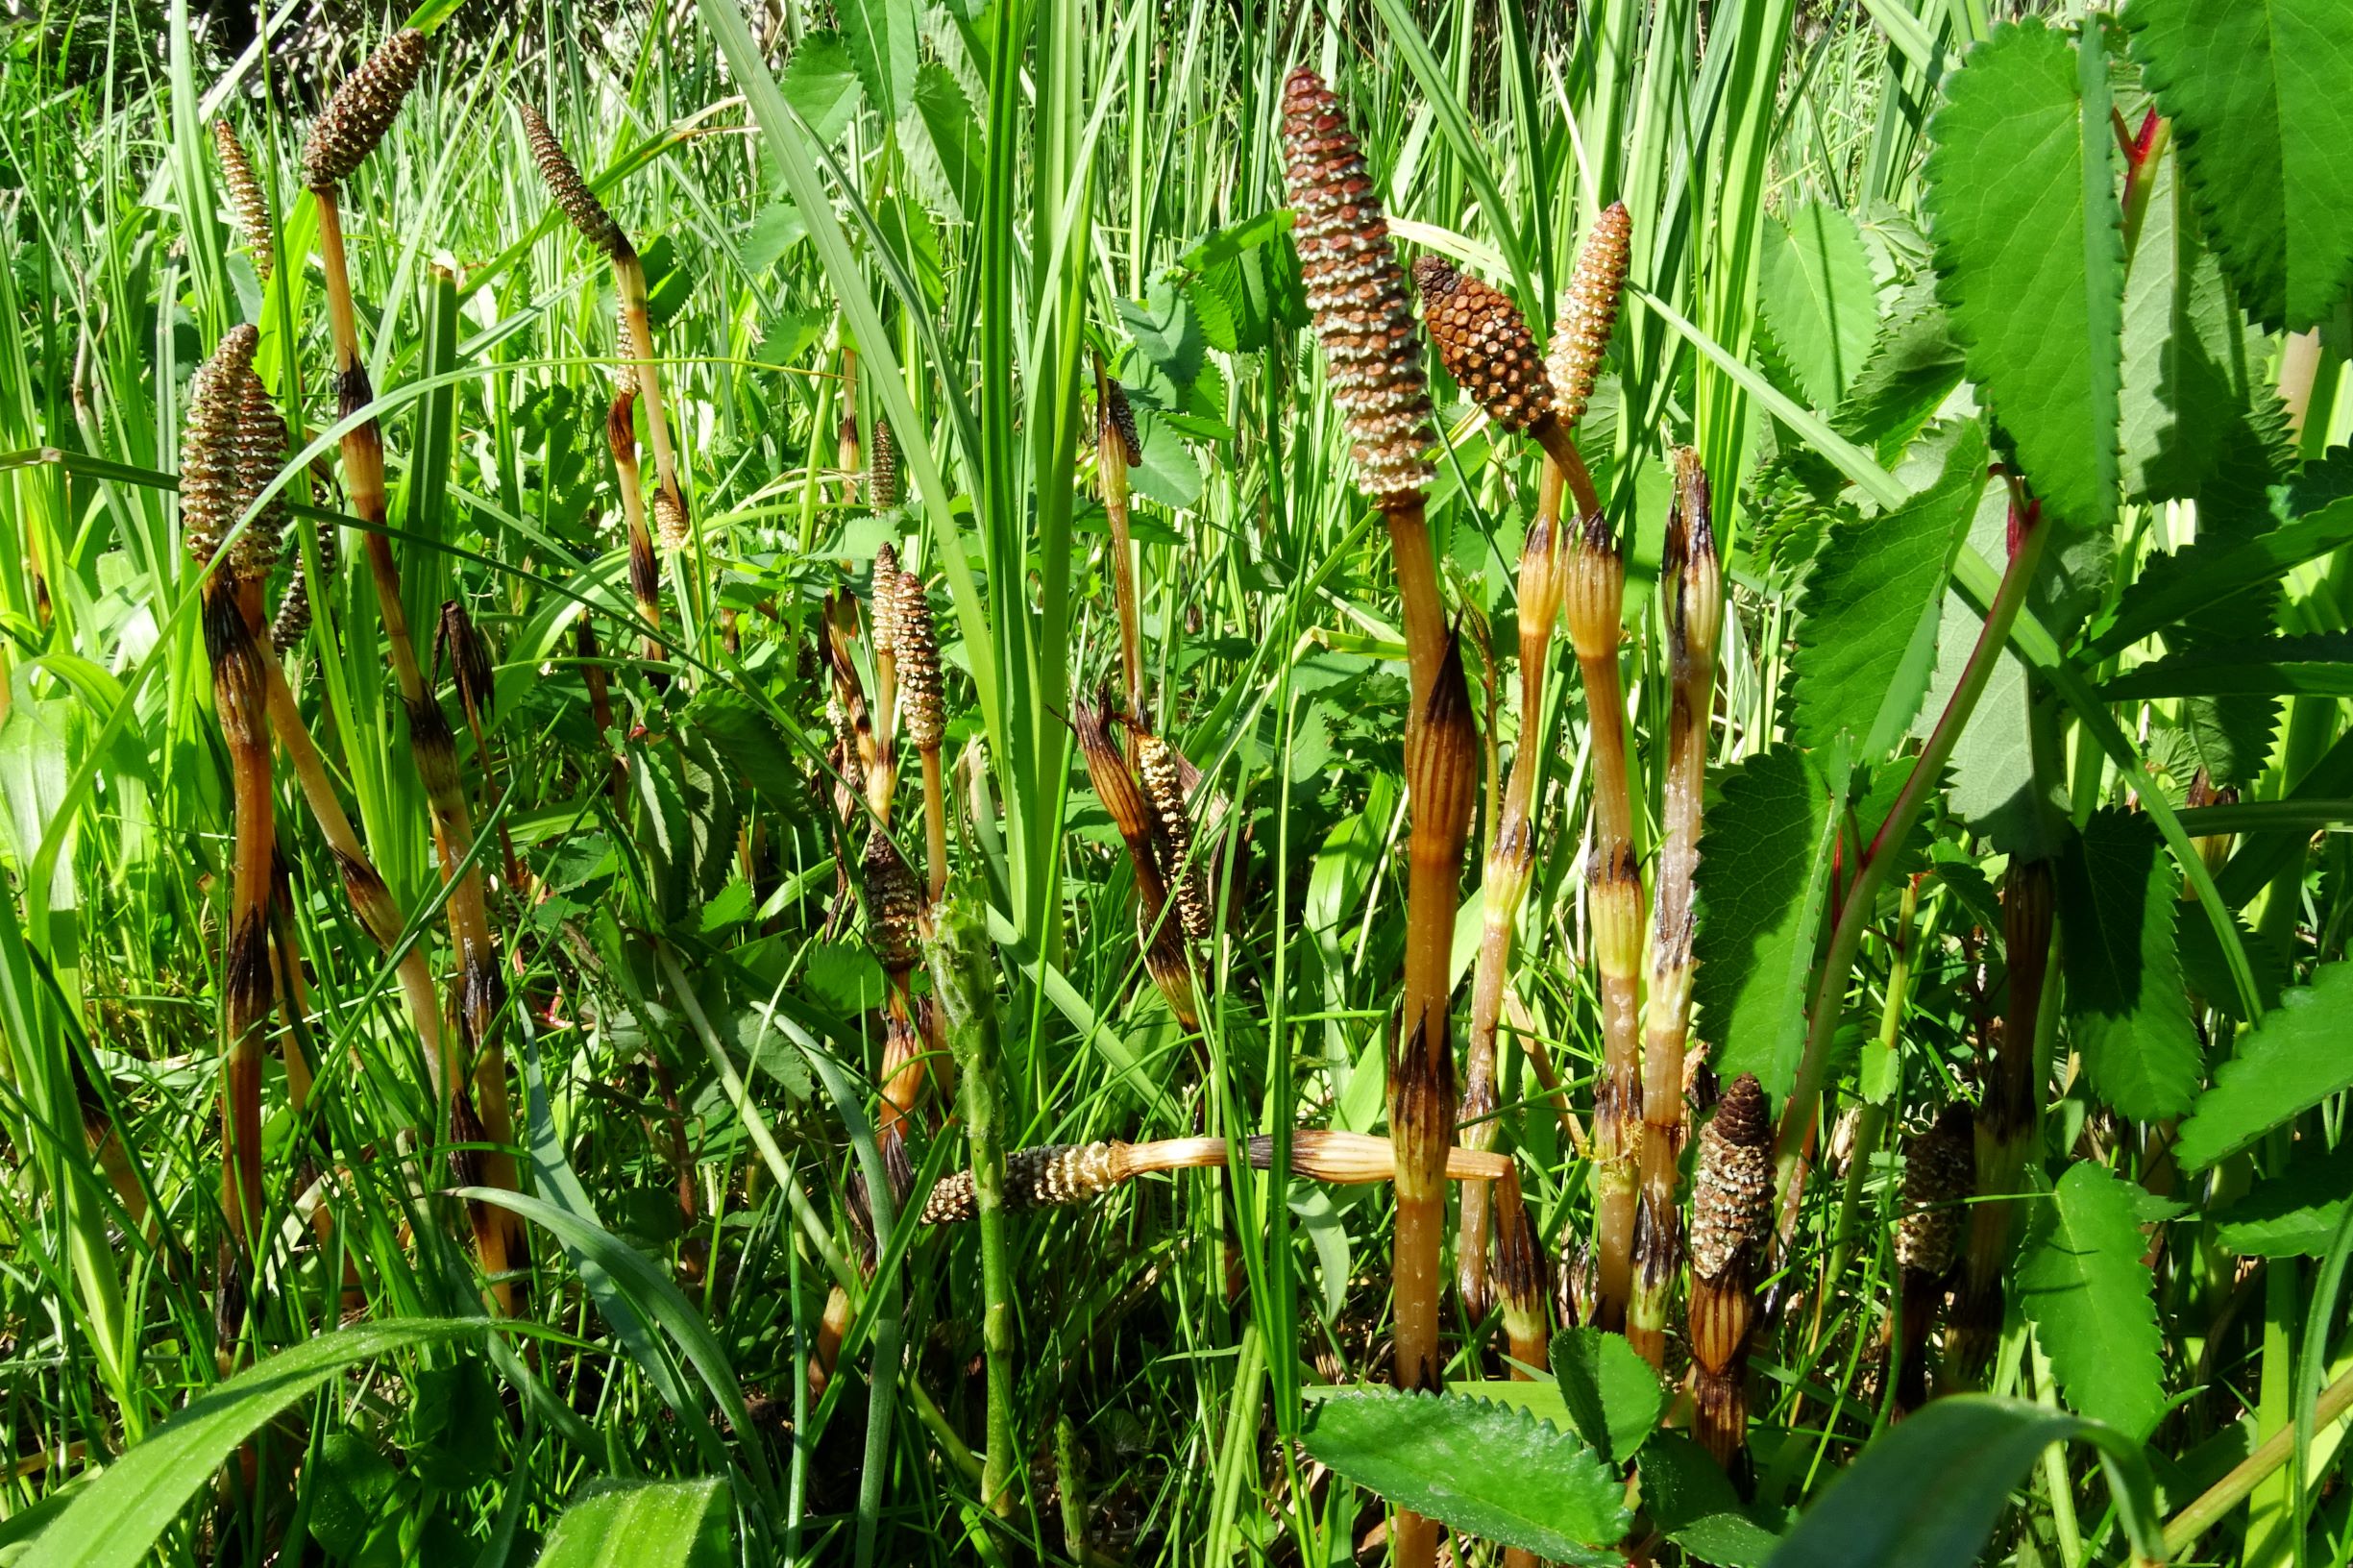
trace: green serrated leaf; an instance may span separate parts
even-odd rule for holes
[[[1837,829],[1833,803],[1845,797],[1850,769],[1838,747],[1825,762],[1828,777],[1795,747],[1777,747],[1747,757],[1724,777],[1706,816],[1696,884],[1698,911],[1695,989],[1698,1033],[1715,1046],[1717,1070],[1728,1078],[1752,1070],[1777,1103],[1792,1086],[1805,1038],[1807,991]]]
[[[897,121],[913,96],[919,68],[915,0],[839,0],[836,9],[841,24],[842,36],[868,100],[888,123]]]
[[[2344,1050],[2345,1020],[2353,1004],[2353,963],[2340,961],[2318,967],[2310,985],[2288,991],[2277,1009],[2241,1039],[2233,1058],[2217,1068],[2214,1084],[2198,1098],[2181,1129],[2174,1152],[2183,1168],[2200,1169],[2254,1142],[2267,1131],[2353,1085],[2353,1051]]]
[[[1238,267],[1221,267],[1211,272],[1189,275],[1179,286],[1200,324],[1205,339],[1211,347],[1228,355],[1238,350],[1243,305],[1239,297],[1240,282]]]
[[[900,140],[910,172],[927,200],[950,220],[970,220],[978,214],[985,182],[984,135],[972,107],[953,74],[939,61],[925,61],[916,73],[910,111]]]
[[[1805,203],[1793,208],[1785,219],[1766,216],[1758,263],[1758,307],[1804,400],[1817,409],[1835,409],[1860,371],[1872,348],[1878,324],[1876,290],[1860,233],[1848,213],[1823,203]]]
[[[2140,1555],[2160,1561],[2165,1554],[2152,1477],[2137,1443],[2115,1430],[2034,1404],[1976,1395],[1940,1397],[1873,1441],[1823,1494],[1770,1559],[1769,1568],[1856,1568],[1863,1564],[1924,1568],[1969,1568],[1977,1561],[2020,1480],[2049,1444],[2082,1437],[2099,1448],[2127,1533]]]
[[[1700,1445],[1679,1433],[1661,1432],[1653,1436],[1640,1464],[1640,1486],[1643,1507],[1661,1533],[1681,1548],[1690,1559],[1721,1568],[1761,1568],[1780,1540],[1777,1533],[1764,1525],[1742,1503],[1721,1467]]]
[[[2353,1201],[2353,1139],[2330,1151],[2300,1150],[2285,1173],[2263,1180],[2249,1191],[2209,1215],[2218,1243],[2233,1254],[2277,1258],[2324,1256]]]
[[[730,1544],[724,1482],[715,1477],[698,1480],[612,1485],[591,1491],[571,1505],[558,1519],[538,1560],[538,1568],[714,1568],[730,1558]]]
[[[2343,153],[2353,141],[2353,5],[2344,0],[2134,0],[2124,14],[2136,58],[2181,147],[2194,197],[2248,310],[2268,327],[2299,331],[2322,319],[2342,300],[2353,266],[2353,163]]]
[[[2353,696],[2353,633],[2315,633],[2198,645],[2136,667],[2103,685],[2102,696],[2111,701],[2158,697],[2242,697],[2293,695]]]
[[[317,1458],[306,1467],[311,1507],[307,1527],[314,1539],[337,1557],[357,1558],[368,1545],[370,1534],[385,1516],[401,1477],[373,1442],[357,1433],[331,1433],[321,1441]]]
[[[1167,278],[1157,278],[1148,282],[1146,299],[1140,303],[1125,300],[1117,302],[1118,313],[1140,354],[1180,389],[1189,388],[1201,372],[1206,344],[1198,321],[1180,288]]]
[[[1807,579],[1792,659],[1791,739],[1817,751],[1843,733],[1857,740],[1856,759],[1873,762],[1893,751],[1917,713],[1936,662],[1943,595],[1950,565],[1986,487],[1987,445],[1981,429],[1973,422],[1958,430],[1947,450],[1941,475],[1902,506],[1882,516],[1833,526]]]
[[[2184,980],[2198,1004],[2211,1007],[2237,1024],[2251,1021],[2240,997],[2214,923],[2201,903],[2185,903],[2176,939]],[[2282,946],[2233,914],[2230,920],[2237,940],[2248,962],[2263,1013],[2276,1009],[2290,975],[2290,961]]]
[[[2142,1257],[2147,1243],[2140,1229],[2139,1189],[2092,1161],[2076,1162],[2057,1183],[2049,1202],[2034,1205],[2015,1272],[2020,1300],[2071,1408],[2138,1437],[2145,1436],[2165,1409],[2161,1338],[2153,1301],[2154,1276]]]
[[[796,46],[778,77],[777,86],[788,105],[798,114],[821,145],[830,146],[842,135],[860,106],[860,75],[841,34],[828,30],[810,33]]]
[[[765,205],[754,216],[738,249],[746,271],[756,277],[768,271],[795,245],[806,237],[807,229],[797,208],[787,200]],[[797,352],[784,355],[784,363],[797,356]]]
[[[1199,459],[1174,429],[1171,417],[1140,408],[1136,415],[1143,461],[1131,472],[1136,493],[1178,511],[1191,507],[1200,498],[1205,478]]]
[[[1578,1327],[1556,1334],[1549,1348],[1551,1364],[1572,1422],[1606,1464],[1631,1459],[1656,1426],[1664,1405],[1664,1394],[1657,1374],[1622,1335],[1606,1335],[1597,1328]]]
[[[699,696],[686,709],[680,723],[702,737],[723,756],[735,777],[750,788],[767,807],[796,819],[807,815],[808,782],[795,751],[765,711],[748,698],[723,688],[713,688]]]
[[[2060,867],[2059,894],[2067,939],[2063,945],[2066,1015],[2093,1090],[2107,1103],[2135,1120],[2174,1118],[2187,1111],[2199,1086],[2202,1059],[2183,983],[2176,943],[2181,880],[2147,816],[2111,808],[2094,814]]]
[[[1905,286],[1895,300],[1861,368],[1831,423],[1842,435],[1872,448],[1881,463],[1892,461],[1955,391],[1966,374],[1963,353],[1952,335],[1949,318],[1936,298],[1933,282],[1923,280]]]
[[[2124,297],[2121,412],[2125,493],[2143,501],[2197,496],[2230,446],[2264,439],[2262,416],[2276,412],[2277,397],[2262,375],[2262,344],[2253,339],[2181,193],[2173,158],[2157,168]]]
[[[868,947],[862,943],[818,943],[809,949],[804,979],[809,992],[839,1014],[853,1018],[881,1004],[886,992],[885,976]]]
[[[1948,102],[1935,117],[1925,172],[1939,282],[1973,378],[1983,390],[2047,511],[2078,527],[2104,531],[2113,522],[2117,502],[2122,249],[2106,73],[2097,27],[2087,28],[2074,45],[2037,17],[1996,28],[1948,79]]]
[[[1588,1445],[1520,1409],[1475,1399],[1377,1388],[1339,1391],[1316,1403],[1302,1440],[1308,1451],[1337,1473],[1405,1507],[1497,1544],[1521,1548],[1568,1563],[1600,1565],[1623,1560],[1596,1548],[1620,1538],[1630,1524],[1622,1484]]]
[[[2193,612],[2229,605],[2243,614],[2254,606],[2251,595],[2245,605],[2233,602],[2256,590],[2271,591],[2295,567],[2353,543],[2353,500],[2341,500],[2296,520],[2250,536],[2201,537],[2178,551],[2153,557],[2121,597],[2115,619],[2090,647],[2094,658],[2114,654]]]

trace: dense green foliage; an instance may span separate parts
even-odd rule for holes
[[[0,1562],[1327,1563],[1385,1558],[1397,1507],[1442,1521],[1467,1562],[2346,1564],[2353,1000],[2353,0],[2129,0],[2119,14],[1958,0],[1625,0],[1555,8],[1381,0],[1294,10],[1048,0],[626,7],[611,30],[428,3],[424,78],[332,202],[303,188],[301,148],[327,93],[390,30],[281,53],[210,16],[56,1],[0,50]],[[1547,456],[1440,370],[1427,523],[1482,746],[1451,973],[1466,1011],[1512,762],[1539,757],[1504,992],[1497,1109],[1457,1138],[1507,1158],[1543,1261],[1532,1325],[1446,1293],[1442,1393],[1392,1390],[1389,1169],[1325,1181],[1329,1133],[1385,1136],[1415,819],[1396,536],[1360,491],[1292,226],[1280,107],[1295,65],[1330,81],[1404,258],[1436,254],[1516,299],[1540,345],[1603,209],[1631,213],[1626,297],[1577,442],[1623,557],[1623,728],[1591,723],[1593,673],[1524,620]],[[1608,1052],[1597,802],[1625,789],[1640,889],[1670,904],[1679,733],[1705,762],[1686,1092],[1670,1096],[1689,1220],[1643,1223],[1667,1312],[1660,1369],[1595,1306],[1597,1093]],[[307,591],[259,825],[222,651],[236,578],[186,551],[207,454],[185,449],[204,365],[246,323],[258,384],[294,434],[263,466],[292,523],[254,602]],[[1752,1072],[1772,1114],[1738,1265],[1704,1282],[1711,1109]],[[257,1220],[225,1140],[245,916],[269,923]],[[628,369],[633,283],[557,211],[522,105],[538,111],[636,249],[659,378]],[[1679,671],[1691,536],[1677,451],[1711,490],[1727,612],[1695,718]],[[1713,1453],[1697,1318],[1709,1287],[1755,1315],[1732,1366],[1738,1455]],[[453,847],[385,610],[404,608],[474,836]],[[923,747],[901,592],[936,616],[944,745]],[[1200,1139],[1142,1175],[1018,1150]],[[267,219],[245,229],[213,122],[252,149]],[[353,445],[380,424],[387,477],[375,559]],[[361,376],[337,377],[331,317],[346,252]],[[630,558],[638,451],[664,548]],[[466,888],[488,889],[489,967],[466,965]],[[1111,377],[1134,409],[1132,454],[1100,405]],[[1640,966],[1656,1027],[1675,943]],[[278,897],[247,909],[256,849],[277,862]],[[299,780],[285,713],[324,759]]]

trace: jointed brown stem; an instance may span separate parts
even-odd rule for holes
[[[1141,460],[1134,416],[1120,384],[1096,365],[1098,473],[1102,498],[1110,527],[1112,576],[1121,638],[1121,653],[1127,708],[1140,717],[1144,714],[1143,665],[1134,551],[1129,529],[1129,468]]]
[[[1654,1366],[1664,1365],[1668,1289],[1680,1265],[1680,1226],[1677,1184],[1687,1131],[1683,1078],[1692,990],[1693,886],[1698,859],[1717,637],[1721,624],[1723,587],[1712,530],[1708,480],[1696,451],[1678,450],[1676,504],[1669,523],[1660,583],[1668,670],[1672,690],[1652,959],[1642,1063],[1641,1238],[1629,1336]]]
[[[223,569],[206,586],[203,607],[206,639],[214,673],[216,706],[231,760],[235,825],[235,851],[224,971],[223,1151],[223,1203],[241,1271],[250,1266],[264,1211],[260,1113],[261,1048],[273,993],[269,964],[267,912],[275,849],[270,755],[263,667],[269,662],[237,603],[244,585],[233,569]],[[223,1328],[233,1335],[242,1313],[224,1317]]]
[[[657,634],[661,625],[658,561],[647,521],[633,420],[636,392],[633,384],[619,391],[608,410],[607,435],[626,524],[629,583],[636,610],[648,628],[643,643],[644,655],[649,662],[662,660],[667,653]]]
[[[1535,851],[1530,810],[1546,749],[1537,731],[1561,593],[1564,534],[1559,518],[1563,483],[1558,464],[1548,459],[1544,465],[1537,515],[1524,545],[1518,591],[1521,732],[1486,861],[1483,885],[1482,941],[1474,975],[1468,1046],[1465,1054],[1459,1137],[1474,1148],[1492,1148],[1497,1140],[1497,1041],[1517,918],[1532,869]],[[1465,1310],[1475,1319],[1484,1315],[1488,1303],[1489,1193],[1467,1188],[1461,1195],[1457,1281]]]
[[[1478,793],[1478,742],[1458,638],[1447,637],[1419,723],[1409,729],[1408,759],[1411,824],[1409,846],[1408,928],[1401,1029],[1389,1071],[1388,1115],[1395,1148],[1396,1217],[1393,1262],[1396,1378],[1402,1388],[1435,1388],[1439,1382],[1439,1307],[1446,1196],[1444,1174],[1457,1109],[1450,1010],[1452,941],[1465,845]]]
[[[1584,518],[1569,572],[1567,621],[1587,699],[1592,759],[1591,842],[1588,852],[1588,915],[1603,1007],[1604,1061],[1593,1118],[1597,1225],[1597,1322],[1605,1329],[1623,1329],[1630,1301],[1637,1212],[1637,1132],[1643,1114],[1638,1008],[1642,888],[1632,839],[1632,798],[1626,747],[1626,712],[1618,654],[1625,569],[1606,524],[1599,516]]]
[[[662,547],[673,551],[686,551],[692,542],[690,517],[679,482],[651,335],[646,279],[642,262],[632,245],[619,233],[611,256],[634,388],[645,405],[648,434],[654,457],[656,489],[653,509]]]
[[[248,624],[247,605],[259,609],[258,566],[275,548],[256,519],[233,541],[230,530],[246,518],[257,490],[252,458],[263,454],[244,415],[257,331],[242,325],[226,334],[193,379],[182,449],[182,514],[185,543],[198,568],[209,571],[199,589],[204,642],[213,676],[216,710],[232,773],[233,850],[222,969],[222,1207],[227,1222],[215,1300],[216,1328],[225,1351],[242,1331],[264,1211],[260,1104],[261,1044],[272,997],[268,924],[275,858],[274,813],[264,670],[269,658]]]
[[[377,421],[369,416],[345,432],[341,442],[347,494],[364,530],[367,557],[391,663],[406,715],[411,750],[429,799],[438,861],[450,893],[446,908],[458,964],[456,1011],[472,1061],[482,1139],[496,1146],[479,1161],[483,1183],[511,1190],[517,1188],[503,1063],[493,1026],[503,998],[503,983],[491,940],[481,872],[469,863],[474,832],[458,775],[451,731],[437,699],[426,686],[405,618],[399,572],[385,529],[387,516],[381,434]],[[336,192],[331,186],[315,189],[341,415],[348,418],[370,405],[375,397],[360,356]],[[520,1221],[499,1210],[476,1224],[486,1271],[501,1276],[522,1242]],[[510,1289],[501,1286],[502,1307],[511,1306]]]

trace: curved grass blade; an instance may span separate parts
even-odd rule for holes
[[[87,1485],[39,1539],[36,1560],[46,1568],[136,1568],[195,1492],[207,1484],[230,1456],[257,1430],[353,1364],[387,1354],[482,1335],[491,1327],[486,1319],[414,1319],[353,1328],[318,1337],[282,1353],[208,1391]]]

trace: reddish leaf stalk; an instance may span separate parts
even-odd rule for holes
[[[1779,1234],[1786,1237],[1794,1233],[1817,1122],[1829,1048],[1843,1011],[1852,967],[1880,889],[1895,861],[1891,846],[1901,844],[1940,777],[1998,661],[2032,583],[2050,531],[2041,521],[2039,504],[2014,497],[2011,513],[2011,549],[2008,564],[1955,689],[1865,854],[1830,939],[1809,1010],[1807,1041],[1777,1125],[1776,1154],[1780,1200]]]

